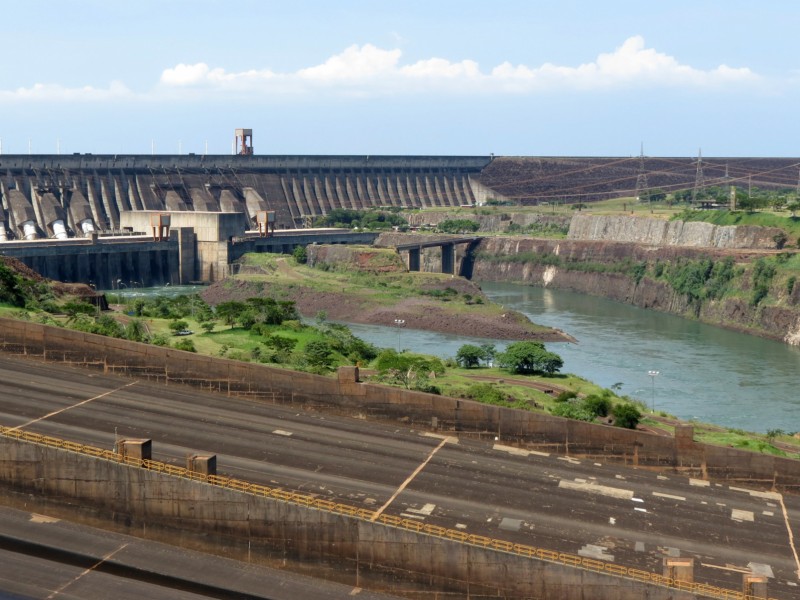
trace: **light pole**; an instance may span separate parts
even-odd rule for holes
[[[657,370],[648,370],[648,374],[651,378],[651,384],[652,382],[651,391],[651,409],[653,413],[655,412],[654,397],[654,392],[655,378],[661,373]]]
[[[398,329],[398,348],[397,350],[399,354],[401,350],[401,331],[404,326],[406,322],[404,319],[394,319],[394,322]]]

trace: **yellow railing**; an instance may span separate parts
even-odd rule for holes
[[[482,536],[386,514],[382,514],[375,520],[381,524],[431,536],[507,553],[565,565],[693,593],[700,596],[722,600],[757,600],[752,596],[736,591],[717,587],[701,583],[676,580],[657,574],[589,558]],[[277,488],[272,488],[224,476],[214,475],[205,475],[180,467],[156,461],[126,457],[116,452],[21,430],[17,428],[0,427],[0,435],[33,443],[57,448],[138,468],[204,483],[240,492],[370,521],[374,519],[375,511],[356,507]]]

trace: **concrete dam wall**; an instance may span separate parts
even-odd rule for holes
[[[338,208],[357,209],[380,207],[426,208],[471,205],[493,194],[478,181],[482,169],[490,162],[490,157],[296,156],[160,156],[118,155],[26,156],[2,155],[0,163],[0,240],[87,237],[94,232],[117,232],[123,227],[119,214],[131,211],[186,211],[238,213],[253,224],[259,211],[273,211],[277,229],[307,226],[312,219]]]

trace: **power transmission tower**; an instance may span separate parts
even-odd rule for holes
[[[703,172],[702,161],[702,152],[699,148],[696,170],[696,175],[695,182],[692,194],[692,203],[696,204],[698,195],[701,194],[705,186],[705,181]]]
[[[799,202],[800,200],[800,169],[799,171],[798,178],[798,182],[796,190],[796,197]]]
[[[645,169],[643,149],[643,144],[641,145],[639,167],[636,183],[636,199],[640,202],[651,202],[649,186]]]

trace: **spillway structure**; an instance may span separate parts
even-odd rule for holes
[[[247,153],[227,156],[191,155],[0,155],[0,255],[14,256],[46,277],[60,281],[92,283],[97,289],[215,281],[230,273],[230,265],[244,253],[253,251],[290,252],[298,245],[312,243],[369,243],[375,234],[340,231],[314,236],[309,232],[317,218],[339,209],[460,207],[480,204],[495,194],[480,182],[481,173],[492,157],[366,156],[261,156]]]
[[[0,194],[2,200],[0,241],[16,239],[60,239],[121,232],[121,214],[132,211],[201,212],[235,213],[241,215],[246,229],[255,225],[259,211],[274,212],[276,229],[307,227],[316,218],[337,209],[456,207],[478,203],[489,193],[479,180],[480,171],[491,161],[490,157],[370,156],[268,156],[246,155],[217,156],[201,155],[160,156],[135,155],[0,155]]]

